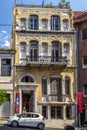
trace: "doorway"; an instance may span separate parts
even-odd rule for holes
[[[25,112],[33,112],[34,108],[34,102],[33,104],[34,99],[33,101],[34,96],[34,92],[30,90],[23,90],[22,93],[22,107],[23,105],[22,111]]]

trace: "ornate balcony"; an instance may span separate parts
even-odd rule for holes
[[[61,66],[66,66],[67,65],[67,61],[66,57],[61,57],[63,56],[59,57],[45,56],[37,56],[31,57],[33,56],[27,56],[27,64],[29,64],[31,66],[38,66],[38,65],[51,67],[53,66],[57,67],[56,66],[58,67],[59,66],[63,67]]]

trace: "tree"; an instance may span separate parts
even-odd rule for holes
[[[0,90],[0,106],[3,102],[4,103],[8,101],[8,95],[6,91],[4,90]]]
[[[54,7],[52,2],[51,2],[44,7],[46,8],[53,8]]]
[[[58,5],[58,8],[70,8],[70,2],[65,0],[61,0]]]

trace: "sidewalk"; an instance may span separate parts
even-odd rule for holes
[[[3,125],[7,123],[8,118],[3,118],[5,117],[1,118],[0,119],[0,125]]]

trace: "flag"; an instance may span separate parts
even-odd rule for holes
[[[42,2],[42,7],[44,7],[44,0]]]

